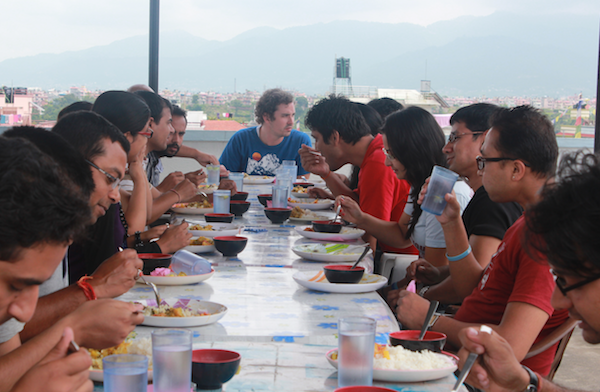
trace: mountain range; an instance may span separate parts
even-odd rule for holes
[[[160,32],[159,87],[187,91],[213,91],[226,92],[281,87],[311,94],[325,94],[332,84],[335,57],[350,57],[353,86],[370,86],[382,88],[419,89],[421,79],[431,80],[431,87],[443,96],[545,96],[557,97],[582,93],[586,97],[595,96],[598,69],[599,35],[597,14],[584,17],[568,15],[544,16],[524,16],[500,12],[481,17],[464,17],[435,23],[425,27],[408,23],[395,24],[351,21],[340,21],[280,29],[264,27],[250,30],[226,41],[206,40],[182,31]],[[135,83],[146,83],[148,79],[148,36],[136,36],[83,50],[53,54],[43,54],[0,61],[0,85],[64,89],[84,85],[89,89],[123,89]]]

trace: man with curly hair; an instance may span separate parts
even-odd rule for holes
[[[258,126],[243,129],[235,133],[226,146],[219,160],[228,170],[235,172],[245,172],[251,175],[266,175],[273,176],[284,160],[295,160],[298,167],[298,176],[308,176],[308,172],[302,168],[300,157],[298,151],[303,144],[311,146],[311,142],[308,135],[293,129],[295,110],[293,95],[280,89],[269,89],[263,94],[256,105],[255,114]]]

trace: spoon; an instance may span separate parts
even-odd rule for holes
[[[370,249],[371,248],[367,245],[363,251],[363,252],[361,255],[351,268],[350,268],[351,270],[355,268],[358,264],[366,255]]]
[[[160,306],[161,302],[161,299],[159,295],[157,287],[154,283],[150,282],[147,282],[143,277],[143,273],[141,270],[137,270],[139,271],[139,279],[145,284],[151,286],[153,290],[156,297],[157,305],[158,306]]]
[[[208,200],[208,196],[205,192],[198,190],[197,193],[197,195],[201,195],[205,200]]]
[[[472,367],[478,356],[476,353],[470,353],[463,367],[451,392],[457,392],[464,381],[468,375]]]
[[[439,302],[435,300],[431,300],[430,303],[429,309],[428,311],[421,330],[418,340],[423,340],[425,334],[429,328],[430,326],[430,322],[439,304]]]
[[[334,223],[336,222],[338,217],[339,217],[339,214],[341,210],[341,205],[338,205],[337,209],[336,210],[336,214],[333,220],[330,221],[330,223]]]

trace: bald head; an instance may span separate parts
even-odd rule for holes
[[[127,91],[133,93],[137,91],[144,91],[155,92],[149,86],[142,84],[134,84],[136,85],[132,85]]]

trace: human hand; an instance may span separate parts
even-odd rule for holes
[[[488,391],[494,392],[517,391],[525,390],[529,382],[529,375],[522,367],[516,358],[510,344],[496,332],[484,325],[479,329],[468,327],[460,331],[458,336],[463,346],[458,353],[460,360],[459,365],[461,369],[470,352],[478,354],[479,358],[473,366],[466,380],[473,386]]]
[[[185,179],[184,174],[180,171],[176,171],[168,174],[164,179],[159,185],[156,189],[167,191],[174,188]]]
[[[140,238],[144,241],[149,241],[153,239],[158,239],[165,231],[169,226],[166,224],[162,225],[155,226],[146,231],[145,231],[140,234]]]
[[[198,163],[202,165],[203,166],[207,166],[208,164],[219,165],[219,162],[216,156],[198,151],[198,154],[196,159]]]
[[[128,163],[128,172],[130,176],[132,181],[136,184],[140,183],[140,181],[143,181],[146,177],[146,173],[143,167],[143,159],[138,159],[140,160],[135,160]]]
[[[363,219],[364,215],[357,202],[350,197],[342,196],[337,196],[335,203],[335,208],[341,205],[340,216],[345,220],[352,223],[356,223],[359,227],[362,219]]]
[[[189,245],[189,242],[193,235],[187,229],[189,225],[185,221],[178,225],[171,225],[156,242],[160,246],[162,253],[173,253],[182,248]]]
[[[173,188],[180,196],[182,202],[190,199],[196,196],[197,192],[197,186],[193,183],[187,179],[183,179],[182,181]]]
[[[141,312],[144,307],[140,304],[134,304],[122,301],[109,299],[87,301],[80,306],[73,312],[65,317],[64,321],[67,325],[72,327],[76,333],[76,341],[82,346],[90,348],[101,349],[114,346],[120,344],[134,328],[144,320],[144,316]]]
[[[436,216],[436,218],[442,225],[449,222],[454,221],[457,219],[461,219],[461,208],[456,198],[455,192],[453,191],[450,193],[445,195],[445,199],[447,204],[440,216]],[[425,198],[431,177],[428,177],[425,182],[421,189],[417,202],[420,206],[424,202],[424,198]]]
[[[224,165],[220,165],[220,177],[228,177],[230,173]]]
[[[307,188],[307,194],[311,197],[315,198],[328,199],[335,199],[335,198],[332,193],[329,192],[322,188],[318,187],[311,187]]]
[[[310,147],[302,143],[302,147],[298,151],[301,158],[301,163],[303,168],[311,173],[316,174],[322,177],[326,176],[330,173],[330,168],[326,161],[326,158],[320,154],[317,150]]]
[[[401,324],[409,329],[416,330],[420,330],[422,326],[429,307],[429,301],[414,293],[404,290],[400,290],[396,304],[396,314],[398,319]]]
[[[203,169],[199,169],[199,170],[192,172],[186,173],[184,177],[193,183],[197,186],[204,182],[206,180],[207,176]]]
[[[24,374],[11,390],[11,392],[28,392],[38,390],[42,384],[44,391],[53,392],[91,392],[93,389],[93,384],[89,378],[89,368],[92,364],[91,358],[85,349],[68,355],[69,344],[73,338],[73,329],[66,327],[60,339],[54,348],[39,363]]]
[[[143,269],[143,261],[139,259],[136,251],[131,249],[126,249],[117,253],[102,263],[91,276],[93,277],[88,282],[93,288],[98,298],[113,298],[123,294],[135,285],[135,279],[138,275],[138,269]]]
[[[234,181],[229,179],[222,179],[219,184],[218,189],[221,190],[230,190],[232,195],[236,194],[238,191],[237,192],[237,187]]]
[[[444,279],[441,275],[440,270],[436,267],[432,265],[426,260],[422,258],[419,258],[411,263],[406,269],[406,277],[413,279],[417,281],[426,285],[434,285],[439,283]]]

